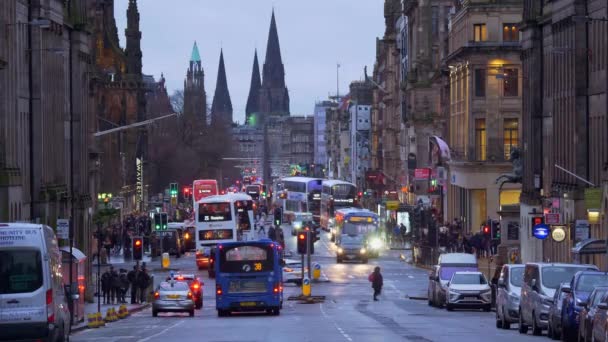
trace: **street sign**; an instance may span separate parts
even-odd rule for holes
[[[545,224],[552,225],[557,225],[561,223],[560,213],[548,213],[546,214],[545,215]]]
[[[62,239],[67,240],[69,239],[69,219],[58,219],[57,222],[57,226],[56,235],[58,239]]]
[[[550,230],[548,226],[544,224],[539,224],[533,227],[533,236],[537,238],[538,239],[543,240],[547,238],[549,234]]]
[[[415,179],[426,179],[430,178],[430,169],[428,168],[416,168],[415,171],[414,175]]]
[[[566,227],[562,226],[554,226],[551,235],[554,241],[559,242],[561,242],[565,240],[566,236]]]
[[[575,238],[576,242],[584,240],[589,239],[590,235],[590,226],[588,221],[586,220],[576,220],[575,223]]]

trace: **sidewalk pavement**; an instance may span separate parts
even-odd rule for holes
[[[87,319],[88,314],[95,313],[97,312],[97,302],[93,303],[85,303],[85,310],[84,321],[75,323],[71,328],[72,333],[78,332],[84,330],[88,328]],[[143,310],[150,306],[150,303],[144,303],[142,304],[126,304],[129,314],[132,314]],[[108,309],[113,307],[117,313],[121,304],[102,304],[101,309],[102,317],[106,318],[105,317]],[[106,323],[107,325],[111,325],[113,323]],[[128,301],[130,299],[127,297]]]

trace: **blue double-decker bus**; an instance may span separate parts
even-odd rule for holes
[[[283,296],[282,268],[280,261],[280,245],[268,239],[256,241],[220,243],[216,250],[215,268],[216,272],[216,309],[220,317],[228,316],[232,312],[255,311],[265,311],[269,314],[279,315],[282,308]]]

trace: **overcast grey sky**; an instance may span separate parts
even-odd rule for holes
[[[340,94],[346,91],[350,81],[362,79],[364,64],[371,72],[375,54],[375,39],[384,33],[383,0],[171,0],[140,0],[138,4],[141,18],[143,62],[144,73],[154,75],[157,80],[162,72],[165,76],[169,93],[182,88],[194,40],[198,44],[205,73],[205,87],[210,105],[214,93],[220,50],[223,46],[230,94],[234,110],[234,119],[242,123],[249,89],[254,48],[258,49],[261,70],[264,59],[272,8],[274,4],[283,61],[285,68],[292,114],[312,114],[315,101],[326,99],[329,93],[336,94],[336,63],[340,62]],[[115,10],[121,44],[124,48],[124,33],[128,0],[115,0]]]

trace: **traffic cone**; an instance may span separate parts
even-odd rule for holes
[[[87,315],[87,324],[88,328],[98,328],[99,326],[97,322],[97,314],[95,313],[90,313],[88,314]]]
[[[94,315],[96,315],[97,327],[100,327],[105,326],[105,321],[103,320],[101,312],[98,312]]]
[[[114,321],[118,321],[119,319],[119,318],[115,309],[113,307],[112,310],[112,316],[114,320]]]
[[[128,317],[129,315],[128,310],[125,304],[121,304],[123,305],[120,305],[118,313],[118,318],[122,319]]]
[[[108,308],[105,316],[104,321],[109,323],[114,321],[114,318],[112,312],[113,308]]]

